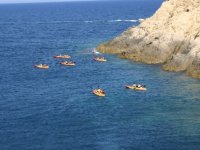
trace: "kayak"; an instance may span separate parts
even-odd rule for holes
[[[54,58],[61,59],[70,59],[72,57],[68,55],[56,55],[58,56],[54,56]]]
[[[101,58],[97,57],[93,59],[96,61],[101,62],[105,62],[108,61],[104,58]]]
[[[106,96],[105,93],[100,92],[99,93],[97,89],[96,89],[92,91],[93,94],[100,97],[105,97]]]
[[[40,65],[35,65],[35,68],[42,69],[48,69],[49,67],[50,66],[46,65],[38,64]]]
[[[138,90],[142,91],[146,91],[148,89],[144,87],[139,87],[126,85],[125,87],[128,89]]]
[[[69,62],[65,61],[66,62],[62,62],[59,64],[66,66],[73,66],[77,65],[73,62]]]

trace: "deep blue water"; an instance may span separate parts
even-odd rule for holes
[[[200,81],[189,77],[182,73],[175,73],[162,71],[159,65],[148,65],[137,63],[127,60],[122,60],[112,55],[105,55],[109,61],[106,63],[97,63],[91,60],[93,59],[92,51],[98,44],[111,38],[119,34],[129,27],[138,24],[135,20],[151,16],[160,6],[161,1],[157,0],[147,1],[123,2],[78,2],[68,3],[32,4],[0,5],[0,117],[0,150],[68,150],[72,149],[103,150],[158,150],[162,149],[171,150],[200,150]],[[57,61],[52,58],[53,55],[62,54],[70,54],[78,66],[71,68],[60,66]],[[147,85],[149,91],[143,92],[136,92],[124,89],[124,85],[132,82],[143,83]],[[92,89],[98,87],[98,84],[106,90],[107,94],[106,98],[100,98],[91,94]],[[50,70],[38,70],[32,67],[38,63],[46,63],[50,65]]]

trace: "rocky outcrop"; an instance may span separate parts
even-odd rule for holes
[[[160,8],[152,17],[148,18],[143,21],[136,27],[129,28],[129,29],[117,37],[106,43],[101,44],[97,48],[98,51],[106,53],[112,53],[119,54],[120,57],[142,62],[150,64],[163,64],[163,69],[170,71],[185,71],[189,75],[196,78],[200,78],[200,0],[167,0],[163,2]]]

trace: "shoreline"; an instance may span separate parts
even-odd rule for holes
[[[137,56],[137,54],[129,54],[125,52],[124,54],[123,50],[121,53],[120,50],[113,49],[109,49],[104,47],[104,45],[102,49],[102,45],[103,44],[99,45],[96,49],[98,52],[106,54],[114,54],[121,59],[123,59],[132,60],[132,61],[146,64],[155,65],[161,65],[161,69],[165,70],[163,71],[175,72],[180,73],[180,72],[184,73],[188,76],[192,77],[193,78],[200,79],[200,75],[198,70],[196,70],[196,67],[191,68],[188,70],[177,70],[176,68],[168,66],[166,63],[163,63],[158,61],[154,58],[150,56],[149,57],[147,56],[145,57]],[[149,58],[145,60],[144,58]]]

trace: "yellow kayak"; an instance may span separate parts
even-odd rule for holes
[[[129,89],[138,90],[142,91],[146,91],[148,89],[145,87],[141,87],[130,85],[126,85],[125,87]]]
[[[68,55],[57,55],[55,56],[54,57],[54,58],[61,59],[70,59],[72,57]]]
[[[101,62],[106,62],[107,60],[103,57],[97,57],[93,59],[96,61]]]
[[[69,62],[65,61],[66,62],[62,62],[59,64],[66,66],[73,66],[77,65],[73,62]]]
[[[42,69],[48,69],[50,67],[48,65],[44,64],[38,64],[40,65],[35,65],[35,68]]]
[[[101,97],[105,97],[106,96],[104,91],[100,89],[95,89],[91,92],[95,95]]]

